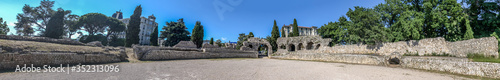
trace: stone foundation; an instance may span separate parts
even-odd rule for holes
[[[12,40],[25,41],[33,41],[40,42],[55,43],[59,44],[76,45],[83,45],[85,44],[78,41],[69,39],[55,39],[44,37],[31,37],[23,36],[7,35],[0,35],[0,39]]]
[[[258,53],[254,51],[243,51],[231,49],[219,48],[209,48],[203,49],[183,48],[165,47],[147,46],[133,46],[134,50],[134,55],[133,57],[140,60],[161,60],[182,59],[196,59],[217,58],[256,58],[258,57]]]
[[[471,75],[485,77],[496,78],[500,78],[500,63],[496,63],[478,62],[471,62],[467,60],[469,59],[464,58],[460,59],[460,58],[455,59],[437,58],[432,58],[412,57],[406,57],[402,59],[401,60],[402,64],[401,65],[402,67],[419,69],[437,71],[449,72],[450,73],[466,75]]]
[[[308,52],[319,53],[344,53],[365,54],[369,54],[390,55],[391,53],[408,54],[416,54],[423,55],[428,54],[426,55],[433,54],[447,54],[458,57],[467,57],[467,54],[482,54],[488,56],[492,56],[499,57],[498,51],[498,47],[496,38],[492,37],[488,37],[476,39],[464,40],[465,41],[449,42],[443,38],[439,37],[437,38],[430,38],[419,40],[402,41],[398,42],[388,43],[384,43],[380,45],[365,45],[361,44],[347,45],[340,45],[329,47],[322,47],[317,50],[304,50]],[[287,53],[288,51],[281,50],[281,53]]]

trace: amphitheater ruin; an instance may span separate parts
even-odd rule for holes
[[[468,54],[477,54],[494,57],[498,58],[498,42],[496,38],[492,37],[481,38],[454,42],[449,42],[442,38],[430,38],[419,40],[404,41],[374,45],[357,44],[351,45],[329,45],[331,39],[323,38],[319,36],[282,37],[277,39],[278,50],[274,53],[271,45],[267,40],[258,38],[251,38],[243,42],[243,46],[238,50],[234,49],[236,45],[226,44],[225,48],[217,45],[203,44],[202,48],[197,48],[192,41],[180,41],[177,45],[170,47],[162,47],[133,45],[132,55],[127,55],[126,48],[121,48],[101,46],[94,44],[86,44],[76,41],[61,39],[54,39],[39,37],[9,36],[5,35],[0,35],[0,41],[9,43],[0,43],[0,70],[13,68],[17,65],[26,64],[34,64],[39,67],[43,64],[55,65],[60,64],[78,64],[83,63],[87,64],[108,63],[127,61],[127,57],[145,61],[159,60],[194,59],[221,58],[259,58],[259,56],[266,56],[272,59],[288,59],[336,62],[346,63],[376,65],[380,66],[397,65],[404,68],[418,69],[445,72],[457,74],[478,76],[492,78],[500,78],[500,63],[474,62],[466,58]],[[41,47],[25,46],[28,43],[36,43],[40,42]],[[432,54],[442,55],[446,53],[449,57],[426,56]],[[18,44],[13,41],[25,41],[26,44]],[[405,56],[405,54],[415,54],[419,56]],[[70,50],[58,49],[60,48],[67,48]]]

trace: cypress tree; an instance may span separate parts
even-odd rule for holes
[[[279,29],[276,23],[276,20],[274,20],[274,23],[271,34],[271,41],[269,41],[273,49],[273,50],[277,50],[277,43],[276,42],[277,40],[280,36],[279,31]]]
[[[44,36],[46,37],[58,39],[60,38],[62,38],[60,37],[64,35],[64,22],[63,24],[64,18],[64,10],[58,10],[51,18],[48,23],[45,32]]]
[[[156,26],[153,33],[152,33],[150,37],[150,41],[153,46],[158,46],[159,45],[158,42],[158,26]]]
[[[214,43],[213,36],[210,40],[209,44],[213,45]]]
[[[204,34],[203,25],[202,26],[200,21],[197,21],[195,25],[195,26],[192,31],[193,33],[191,37],[191,41],[195,44],[196,44],[198,48],[202,46]]]
[[[126,47],[131,47],[132,44],[139,44],[139,40],[140,24],[140,19],[141,21],[140,17],[142,13],[142,9],[141,5],[140,5],[136,7],[134,11],[133,15],[130,16],[130,21],[127,27],[126,36]]]
[[[295,18],[292,26],[293,26],[293,32],[291,37],[299,36],[299,32],[297,22]]]

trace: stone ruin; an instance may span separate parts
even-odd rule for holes
[[[173,47],[182,48],[197,48],[197,46],[191,41],[180,41],[179,43],[173,46]]]
[[[211,45],[213,44],[205,43],[202,45],[202,48],[220,48],[217,44]]]
[[[56,39],[44,37],[35,37],[23,36],[7,35],[0,35],[0,39],[14,40],[25,41],[32,41],[41,42],[54,43],[58,44],[75,45],[83,45],[85,44],[78,41],[69,39]]]
[[[267,47],[268,53],[268,54],[272,54],[273,53],[272,48],[272,47],[268,41],[264,39],[256,38],[250,37],[252,38],[248,38],[248,40],[243,42],[243,46],[240,47],[240,50],[251,51],[257,51],[259,47]]]
[[[328,45],[331,41],[331,39],[327,38],[323,38],[320,36],[299,36],[297,37],[281,37],[277,39],[278,50],[277,53],[279,54],[283,54],[288,52],[297,51],[308,51],[317,50],[321,47],[328,46]]]

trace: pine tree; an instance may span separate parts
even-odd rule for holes
[[[192,31],[193,33],[191,37],[191,41],[195,44],[196,44],[198,48],[202,46],[203,42],[204,33],[203,24],[202,26],[200,21],[197,21],[195,25],[195,26]]]
[[[134,11],[133,15],[130,16],[130,21],[127,27],[126,36],[126,47],[131,47],[132,44],[139,44],[139,38],[140,26],[140,22],[141,18],[140,17],[142,14],[142,9],[141,5],[140,5],[136,7]]]
[[[297,23],[296,19],[294,19],[293,26],[293,32],[291,37],[294,37],[299,36],[298,24]]]
[[[9,31],[9,29],[6,22],[2,20],[4,19],[2,18],[0,18],[0,34],[7,35],[7,34]]]
[[[160,38],[162,39],[166,39],[163,43],[159,43],[165,46],[173,46],[177,44],[181,41],[189,41],[191,37],[189,36],[190,34],[190,32],[186,30],[187,28],[184,23],[182,18],[178,20],[180,22],[176,22],[170,21],[172,22],[166,22],[166,24],[163,28],[162,27],[163,31],[161,31]]]
[[[150,41],[153,46],[158,46],[159,45],[158,42],[158,26],[156,26],[153,33],[152,33],[150,37]]]

